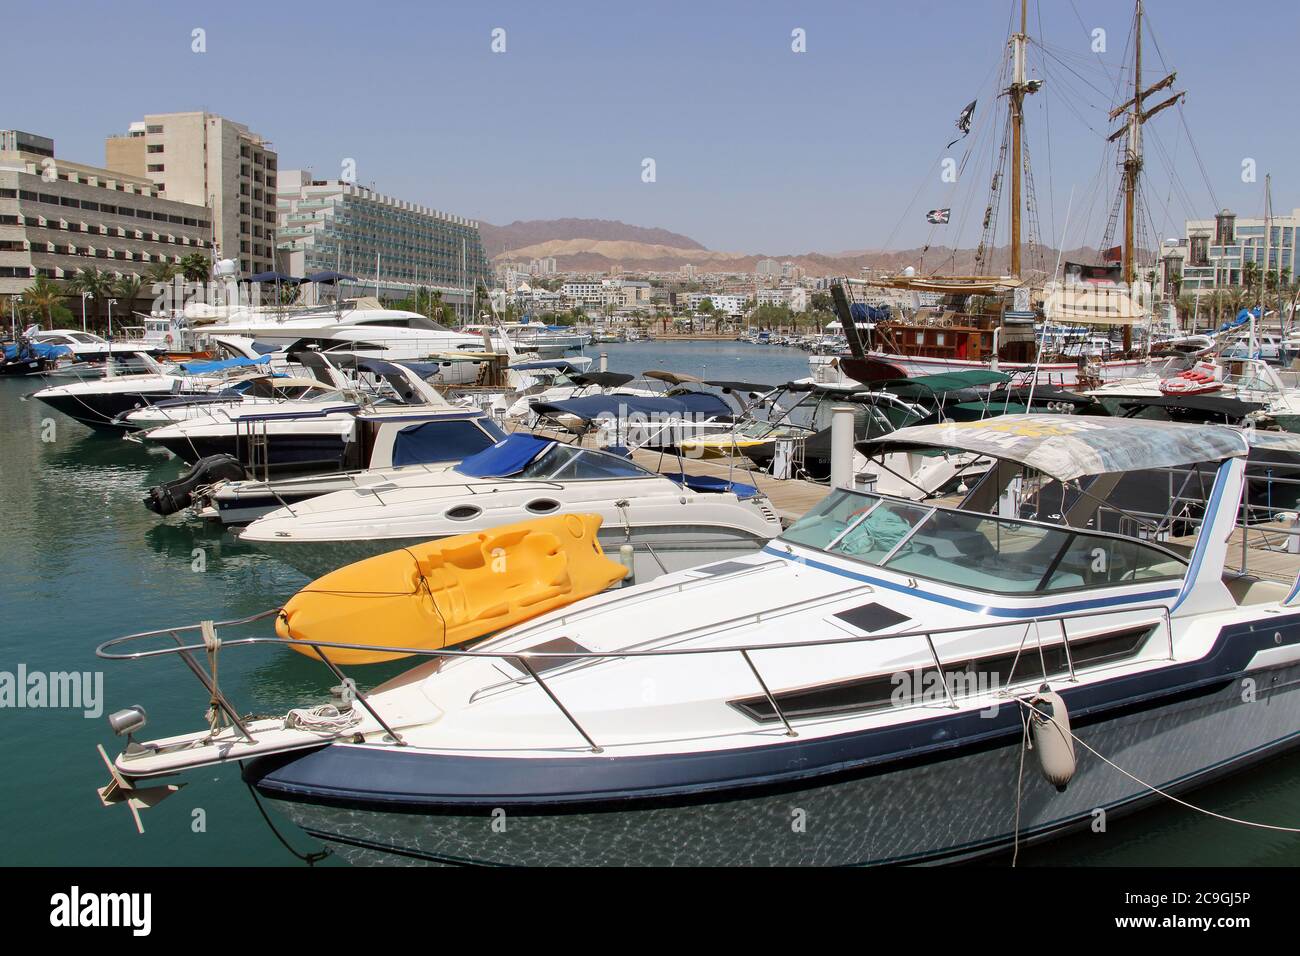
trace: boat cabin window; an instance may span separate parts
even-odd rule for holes
[[[786,531],[781,538],[903,574],[967,588],[1009,594],[1042,593],[1155,580],[1182,579],[1186,564],[1182,558],[1164,549],[1134,539],[933,507],[853,492],[838,491]]]
[[[651,473],[625,458],[610,454],[557,443],[548,451],[532,462],[518,476],[522,478],[543,478],[551,480],[583,480],[654,477]]]

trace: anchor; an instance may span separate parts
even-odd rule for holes
[[[110,807],[125,802],[131,813],[138,833],[144,833],[140,811],[151,808],[179,790],[185,784],[169,784],[147,787],[136,787],[122,775],[107,754],[102,744],[97,744],[97,750],[111,777],[107,785],[96,790],[103,806]],[[146,716],[144,708],[137,705],[109,715],[110,724],[117,735],[126,734],[128,739],[126,753],[145,749],[131,738],[131,734],[145,726]]]

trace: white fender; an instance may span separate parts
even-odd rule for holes
[[[1060,792],[1064,792],[1076,771],[1077,765],[1067,709],[1063,698],[1043,685],[1038,694],[1029,701],[1032,707],[1029,717],[1031,737],[1044,778]]]

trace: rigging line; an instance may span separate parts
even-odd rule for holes
[[[1052,50],[1040,43],[1033,43],[1044,55],[1044,59],[1050,59],[1057,63],[1100,96],[1105,97],[1109,95],[1106,91],[1098,87]],[[1105,108],[1089,102],[1088,106],[1108,112]]]
[[[1177,108],[1181,123],[1185,131],[1212,203],[1213,207],[1216,211],[1222,208],[1219,203],[1215,194],[1210,177],[1190,129],[1181,101]]]

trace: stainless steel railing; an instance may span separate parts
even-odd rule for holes
[[[568,650],[560,651],[431,649],[261,637],[237,638],[220,642],[220,648],[257,645],[311,647],[337,680],[355,689],[356,685],[322,650],[354,650],[433,658],[488,658],[512,662],[537,685],[596,754],[603,750],[534,664],[540,660],[563,659],[564,666],[620,659],[734,654],[741,656],[789,737],[799,735],[753,659],[755,652],[814,648],[874,642],[919,639],[941,679],[949,709],[959,709],[934,638],[983,630],[996,626],[1024,626],[1016,658],[1024,649],[1032,631],[1036,635],[1035,650],[1057,646],[1055,638],[1044,643],[1042,625],[1059,625],[1070,682],[1078,682],[1067,622],[1154,611],[1158,617],[1142,623],[1155,627],[1164,624],[1170,661],[1176,655],[1169,606],[1157,603],[992,622],[988,621],[945,628],[923,628],[896,633],[703,647],[642,648],[613,651]],[[214,639],[218,629],[249,625],[280,613],[279,607],[244,618],[147,631],[111,639],[95,648],[98,658],[113,660],[136,660],[178,654],[211,696],[211,701],[250,744],[256,741],[243,719],[195,656],[213,650],[208,642],[186,644],[181,635],[187,632],[209,633]],[[383,718],[367,695],[356,689],[356,700],[397,745],[406,746],[408,742]],[[127,653],[116,650],[127,644],[166,636],[173,640],[175,645]],[[853,588],[836,596],[840,598],[867,588]],[[1046,679],[1046,673],[1025,679]]]

